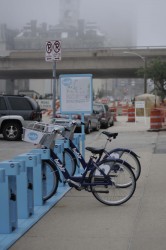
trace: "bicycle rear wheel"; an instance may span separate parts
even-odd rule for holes
[[[104,157],[104,159],[108,157],[119,158],[122,160],[126,161],[131,167],[137,181],[140,176],[141,172],[141,165],[137,155],[132,151],[128,149],[118,148],[120,149],[116,148],[118,149],[114,149],[109,152],[108,151],[108,155]]]
[[[128,201],[132,196],[133,195],[136,188],[136,180],[133,172],[130,167],[127,163],[122,161],[119,159],[116,160],[110,159],[102,161],[99,165],[99,168],[94,170],[91,174],[91,191],[95,198],[99,201],[107,205],[113,206],[118,205],[120,205]],[[107,181],[106,178],[99,169],[103,171],[106,175],[112,182],[113,183],[108,183],[108,179]]]
[[[58,171],[55,166],[53,162],[50,160],[43,160],[42,163],[42,174],[43,192],[43,201],[45,201],[52,197],[56,192],[58,187],[59,180],[57,172]]]

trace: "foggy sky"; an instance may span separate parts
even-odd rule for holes
[[[134,36],[136,36],[137,46],[166,46],[166,35],[165,20],[166,0],[81,0],[80,18],[85,19],[87,21],[95,21],[109,36],[114,28],[118,32],[122,32],[125,37],[125,30],[127,36],[127,28],[128,30],[127,21],[133,28]],[[37,0],[0,0],[0,23],[6,23],[9,28],[16,28],[21,29],[25,24],[31,20],[37,20],[39,24],[45,22],[49,25],[54,25],[59,23],[59,0],[49,0],[45,1]]]

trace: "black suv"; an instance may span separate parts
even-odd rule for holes
[[[33,99],[27,96],[17,95],[0,95],[0,134],[3,134],[3,137],[7,140],[13,141],[16,140],[20,140],[23,132],[22,127],[26,126],[28,122],[37,121],[41,121],[42,119],[42,115],[40,107],[37,102]]]

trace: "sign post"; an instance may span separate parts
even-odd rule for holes
[[[146,125],[146,112],[145,105],[145,101],[135,101],[135,118],[136,116],[136,109],[143,109],[144,111],[144,119]],[[136,120],[135,119],[135,121],[136,121]]]
[[[56,108],[56,61],[54,61],[53,64],[53,85],[52,92],[53,90],[53,95],[52,110],[53,108],[52,118],[56,117],[55,116]]]
[[[46,62],[53,62],[53,94],[52,92],[53,96],[52,108],[53,110],[53,119],[56,111],[56,61],[62,60],[61,59],[61,41],[53,40],[55,41],[51,40],[53,41],[47,41],[46,44],[45,58]]]
[[[68,115],[75,114],[81,114],[81,119],[84,124],[84,114],[92,113],[93,98],[92,97],[92,75],[90,74],[69,74],[67,75],[61,75],[60,78],[60,101],[61,101],[60,105],[60,109],[61,113],[70,114]],[[82,153],[84,157],[85,155],[85,141],[84,143],[85,138],[82,138]],[[81,125],[82,134],[84,134],[84,125]]]

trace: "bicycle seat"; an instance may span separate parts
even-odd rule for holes
[[[118,135],[118,133],[112,133],[107,131],[103,131],[101,132],[107,136],[107,137],[111,138],[111,136],[114,140]]]
[[[104,148],[99,148],[89,147],[84,148],[94,154],[102,154],[104,152]]]

